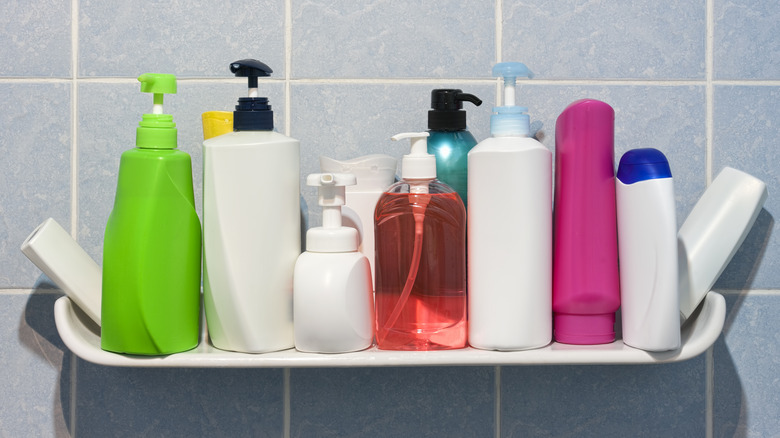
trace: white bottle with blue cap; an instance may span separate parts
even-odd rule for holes
[[[673,181],[669,164],[663,153],[653,148],[632,149],[622,156],[618,169],[616,183],[616,194],[621,300],[622,331],[624,344],[647,351],[666,351],[680,348],[681,340],[679,317],[677,229]]]
[[[530,135],[530,121],[527,108],[515,106],[515,82],[517,77],[533,77],[531,72],[523,63],[507,62],[494,65],[493,76],[504,77],[504,106],[494,107],[491,119],[491,137],[479,143],[468,153],[468,281],[469,343],[476,348],[494,350],[518,350],[542,347],[550,343],[552,332],[552,152]]]

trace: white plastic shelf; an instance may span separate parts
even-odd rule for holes
[[[726,308],[724,299],[719,293],[709,292],[700,308],[682,327],[682,347],[676,351],[652,353],[628,347],[620,340],[605,345],[581,346],[553,343],[543,348],[512,352],[488,351],[469,348],[455,350],[416,352],[386,351],[373,348],[359,352],[338,354],[322,354],[304,353],[291,349],[272,353],[252,354],[230,352],[217,349],[210,344],[204,334],[198,347],[190,351],[159,357],[149,357],[122,355],[103,351],[100,347],[99,328],[65,296],[55,302],[55,320],[58,331],[66,346],[80,358],[100,365],[127,367],[212,367],[216,368],[289,367],[368,367],[391,366],[462,366],[503,365],[580,364],[646,364],[676,362],[686,360],[701,354],[713,344],[723,328]]]

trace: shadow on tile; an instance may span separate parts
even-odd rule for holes
[[[745,421],[748,411],[747,397],[733,357],[725,339],[731,331],[741,307],[748,293],[743,293],[737,296],[733,295],[726,295],[727,311],[723,332],[716,341],[713,347],[714,376],[713,389],[713,426],[714,436],[742,438],[748,436]]]
[[[714,287],[716,289],[746,290],[750,289],[763,259],[770,241],[773,228],[775,224],[774,218],[766,209],[762,209],[759,214],[751,230],[738,250],[719,278]]]
[[[63,343],[57,331],[54,318],[54,302],[62,296],[53,284],[45,275],[41,275],[33,292],[28,299],[25,309],[23,321],[20,322],[19,333],[19,340],[27,349],[37,355],[55,369],[59,369],[59,384],[52,390],[53,396],[52,416],[54,421],[53,428],[56,437],[69,437],[72,429],[70,414],[71,410],[71,352]]]

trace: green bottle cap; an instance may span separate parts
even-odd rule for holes
[[[151,114],[143,114],[142,118],[137,129],[136,142],[136,147],[150,149],[173,149],[177,147],[177,132],[176,125],[173,121],[173,116],[169,114],[163,114],[163,94],[177,94],[176,76],[169,74],[146,73],[138,77],[138,81],[141,82],[141,91],[154,94],[153,110]]]

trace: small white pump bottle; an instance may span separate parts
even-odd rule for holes
[[[529,109],[515,106],[515,78],[533,76],[524,64],[512,62],[495,64],[492,75],[504,78],[504,106],[496,107],[491,118],[491,137],[479,143],[468,153],[468,279],[469,343],[476,348],[492,350],[518,350],[542,347],[550,343],[552,336],[552,152],[530,136]]]
[[[681,339],[679,312],[677,244],[676,232],[677,227],[673,180],[668,161],[661,151],[650,148],[630,150],[623,155],[619,164],[616,181],[616,194],[622,327],[623,343],[632,347],[649,351],[666,351],[680,348]]]
[[[345,187],[357,183],[353,174],[340,174],[325,173],[308,175],[307,186],[319,186],[319,205],[323,207],[322,227],[310,228],[307,233],[307,250],[297,258],[294,273],[294,288],[293,297],[295,346],[299,351],[321,353],[338,353],[362,350],[372,346],[374,313],[372,280],[368,259],[358,251],[358,232],[355,228],[342,226],[341,207],[345,202]]]

